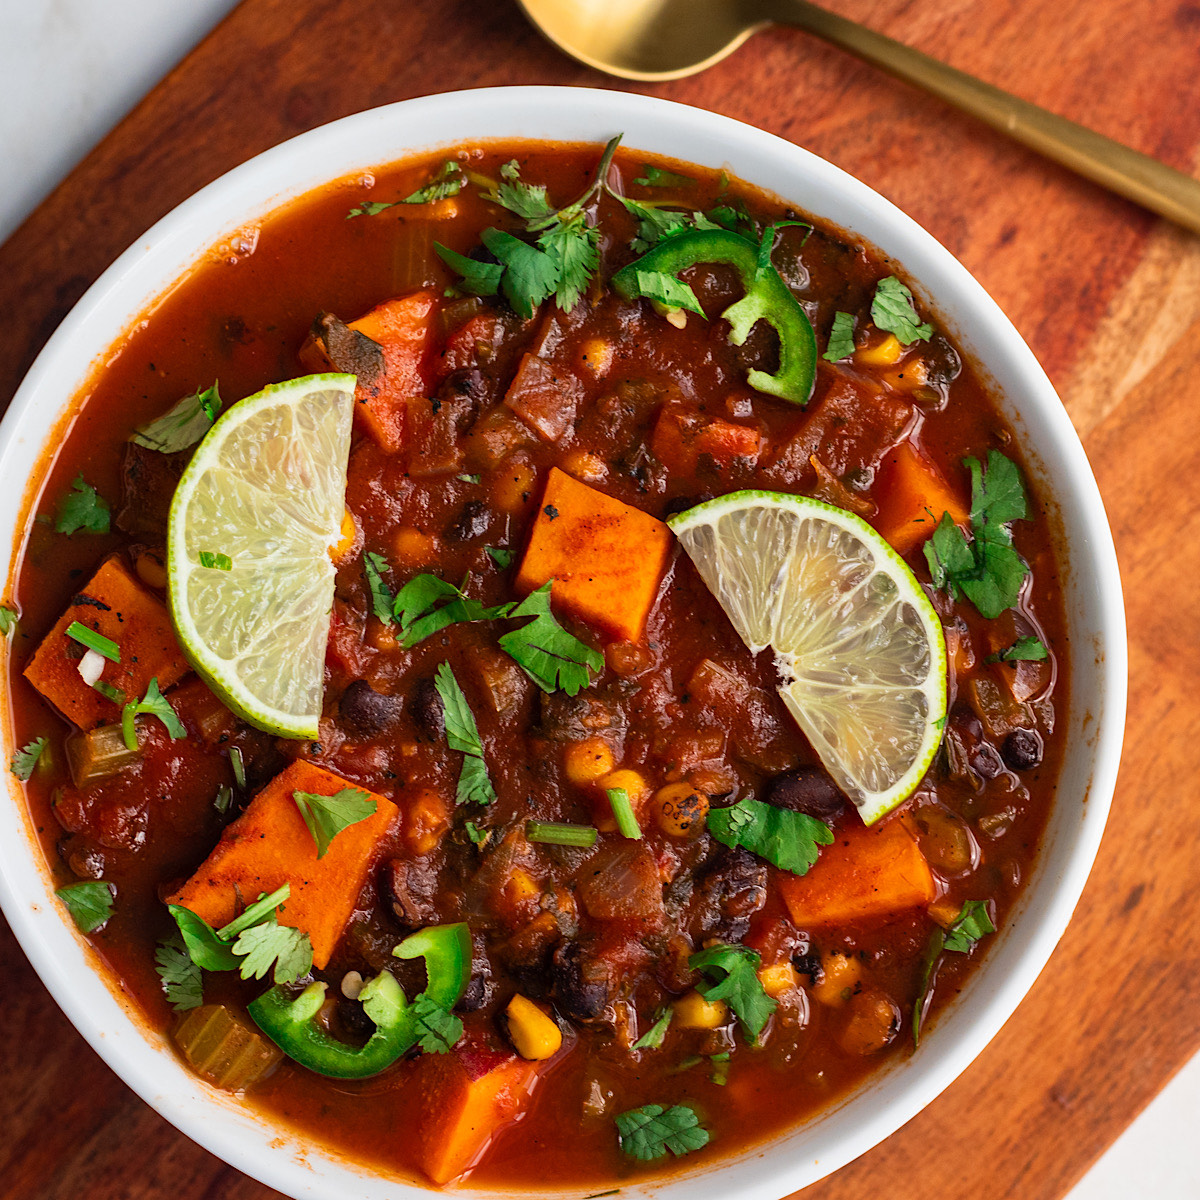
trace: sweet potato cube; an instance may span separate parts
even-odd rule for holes
[[[672,408],[664,408],[657,420],[651,441],[651,448],[656,457],[669,469],[676,472],[693,473],[705,455],[720,467],[728,467],[736,458],[744,459],[752,467],[757,461],[764,441],[758,428]]]
[[[507,1050],[498,1049],[482,1038],[467,1039],[446,1055],[422,1055],[415,1068],[421,1095],[422,1126],[418,1161],[435,1185],[443,1185],[463,1174],[480,1160],[495,1134],[519,1116],[532,1090],[539,1064],[523,1060]]]
[[[933,875],[914,838],[901,821],[893,818],[876,825],[837,831],[835,844],[823,849],[815,866],[805,875],[780,874],[779,886],[794,923],[802,929],[847,924],[927,906],[936,897]]]
[[[434,318],[440,301],[432,291],[421,291],[387,301],[350,325],[348,329],[362,334],[381,347],[384,365],[382,381],[356,390],[356,412],[364,427],[388,453],[397,453],[404,444],[406,403],[411,397],[428,397],[434,362]]]
[[[635,642],[641,638],[663,574],[671,542],[670,532],[662,522],[578,481],[553,467],[518,575],[517,586],[526,593],[552,580],[552,597],[565,610],[597,627],[616,640]]]
[[[242,815],[228,826],[212,853],[169,902],[187,907],[217,929],[232,920],[244,904],[289,882],[292,893],[279,911],[279,922],[306,931],[312,943],[314,965],[325,967],[358,901],[379,842],[399,810],[392,802],[313,764],[298,759],[256,795]],[[292,796],[295,791],[331,796],[345,788],[355,788],[376,802],[375,814],[335,835],[324,856],[318,859],[317,846]]]
[[[969,505],[948,483],[936,465],[922,454],[910,441],[906,440],[896,447],[882,463],[877,491],[880,505],[875,527],[899,554],[907,554],[932,533],[946,511],[957,524],[965,526],[969,520]]]
[[[75,621],[118,644],[121,662],[105,661],[100,679],[118,690],[129,700],[142,698],[152,677],[164,692],[190,669],[176,641],[166,607],[138,584],[120,559],[108,559],[73,601],[44,639],[23,674],[41,694],[81,729],[87,730],[120,717],[121,705],[85,682],[77,669],[85,648],[65,634],[68,627]]]

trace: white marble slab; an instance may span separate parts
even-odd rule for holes
[[[234,6],[235,0],[0,0],[0,242],[6,238],[97,141]],[[1067,1200],[1200,1200],[1200,1156],[1197,1152],[1196,1126],[1200,1111],[1200,1057],[1188,1065],[1074,1189]]]

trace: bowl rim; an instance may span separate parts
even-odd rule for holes
[[[1071,713],[1079,741],[1068,753],[1085,768],[1075,784],[1079,812],[1069,814],[1058,795],[1038,869],[985,961],[930,1031],[924,1055],[894,1060],[860,1088],[807,1124],[736,1155],[620,1187],[629,1197],[735,1196],[744,1200],[770,1200],[816,1181],[873,1147],[916,1115],[974,1060],[1013,1012],[1047,962],[1069,921],[1098,850],[1116,779],[1125,719],[1127,654],[1119,568],[1103,504],[1085,454],[1058,396],[1027,345],[980,284],[935,238],[868,186],[803,148],[729,117],[641,94],[590,88],[522,86],[474,89],[412,99],[348,116],[285,141],[222,175],[164,216],[100,276],[50,338],[19,388],[0,426],[0,522],[4,576],[10,577],[26,516],[29,461],[62,429],[92,368],[207,250],[323,183],[444,146],[487,140],[601,141],[623,129],[629,146],[714,167],[721,156],[733,174],[779,194],[869,241],[900,263],[947,327],[1003,388],[1003,405],[1028,433],[1022,447],[1055,482],[1053,492],[1064,534],[1072,529],[1067,586],[1086,618],[1090,640],[1072,635],[1075,657],[1095,662],[1072,662]],[[192,1077],[101,968],[96,954],[72,926],[54,892],[23,807],[20,787],[9,778],[7,804],[0,800],[0,904],[33,967],[72,1024],[133,1090],[186,1135],[234,1167],[285,1194],[331,1200],[353,1186],[367,1199],[429,1196],[427,1186],[379,1174],[280,1126],[252,1121],[246,1108]],[[804,201],[810,193],[837,200],[836,213]],[[555,1197],[585,1192],[582,1186],[554,1188]],[[12,744],[10,703],[5,703],[5,735]]]

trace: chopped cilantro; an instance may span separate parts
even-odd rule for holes
[[[450,749],[464,753],[464,759],[457,786],[456,803],[472,802],[482,804],[488,804],[497,797],[483,757],[482,744],[473,714],[450,666],[444,662],[438,665],[435,675],[435,687],[443,701],[445,730]]]
[[[336,835],[349,826],[359,823],[376,813],[377,802],[360,789],[345,788],[332,795],[309,793],[297,790],[293,792],[293,798],[316,844],[319,858],[324,857]]]
[[[27,781],[31,776],[36,765],[48,746],[48,739],[44,735],[31,741],[13,754],[10,764],[10,771],[21,781]]]
[[[966,954],[983,936],[996,931],[984,901],[973,900],[965,903],[956,920],[946,929],[936,928],[926,949],[922,979],[912,1018],[914,1048],[919,1045],[921,1026],[931,993],[934,974],[943,950]]]
[[[697,989],[709,1001],[723,1000],[728,1003],[752,1044],[756,1041],[776,1007],[776,1001],[767,995],[757,974],[761,959],[759,954],[743,946],[717,944],[689,957],[689,968],[703,972],[716,982],[700,983]]]
[[[180,936],[176,934],[159,942],[155,955],[156,970],[161,980],[163,991],[175,1011],[186,1011],[200,1006],[203,1002],[201,969],[192,961]]]
[[[121,662],[120,650],[117,643],[103,635],[74,620],[66,629],[66,636],[89,649],[98,653],[110,661],[117,663]]]
[[[438,171],[427,184],[405,197],[400,203],[418,205],[438,201],[458,194],[466,182],[466,178],[457,162],[453,160],[446,160]]]
[[[640,296],[673,310],[685,310],[704,316],[704,312],[692,288],[688,285],[667,272],[639,269],[635,271],[636,287],[630,294]]]
[[[232,559],[224,552],[200,551],[198,555],[199,565],[206,568],[228,571],[232,570]]]
[[[997,450],[990,450],[985,468],[975,457],[964,460],[972,476],[971,543],[967,540],[948,512],[944,513],[923,549],[935,587],[946,589],[955,600],[964,594],[986,618],[993,619],[1017,603],[1028,569],[1013,545],[1009,522],[1026,517],[1027,503],[1020,472],[1015,464]]]
[[[919,340],[926,340],[933,334],[932,326],[927,323],[921,323],[915,308],[911,291],[893,275],[879,281],[872,303],[871,312],[872,319],[878,328],[894,334],[902,344],[907,345]]]
[[[402,201],[384,202],[372,201],[366,201],[348,210],[345,220],[361,216],[373,216],[404,202]]]
[[[96,489],[87,484],[81,472],[76,477],[69,492],[61,498],[56,511],[55,531],[69,535],[81,530],[88,533],[107,534],[110,528],[110,508],[108,502],[97,493]]]
[[[458,481],[470,484],[479,484],[481,481],[481,475],[476,473],[461,473],[455,476]]]
[[[459,253],[439,243],[434,242],[434,250],[447,266],[459,275],[458,289],[469,294],[480,296],[493,296],[498,294],[505,269],[504,264],[497,262],[482,262]]]
[[[635,178],[633,182],[638,186],[647,187],[678,188],[687,186],[693,182],[691,177],[659,168],[651,164],[643,164],[643,175]]]
[[[58,888],[54,894],[63,901],[80,932],[86,934],[94,932],[104,925],[112,915],[115,885],[103,880],[90,880]]]
[[[390,565],[384,557],[374,552],[367,552],[364,556],[364,569],[372,601],[372,610],[375,616],[387,626],[394,621],[395,598],[383,578],[383,573],[391,571]]]
[[[501,569],[506,569],[512,564],[514,557],[513,553],[510,549],[490,546],[485,548],[488,555]]]
[[[465,822],[465,828],[468,836],[474,845],[481,847],[486,844],[490,836],[490,831],[486,829],[482,829],[474,822],[469,820]]]
[[[725,1051],[710,1056],[710,1062],[714,1065],[710,1078],[712,1083],[718,1086],[725,1086],[728,1080],[731,1055],[729,1051]]]
[[[16,628],[18,619],[18,615],[14,610],[4,606],[0,606],[0,635],[5,637],[12,633]]]
[[[625,209],[638,221],[637,231],[629,246],[638,254],[644,253],[668,237],[695,229],[715,229],[725,227],[697,211],[687,211],[663,207],[659,203],[638,201],[622,196],[616,196]]]
[[[657,1049],[661,1046],[673,1016],[673,1009],[667,1004],[661,1008],[656,1015],[654,1021],[644,1034],[635,1041],[631,1048],[635,1050],[646,1049]]]
[[[243,980],[261,979],[271,972],[274,984],[292,983],[308,973],[312,966],[312,947],[308,935],[297,928],[278,924],[273,914],[267,921],[247,928],[238,937],[232,948],[235,955],[240,956],[239,975]]]
[[[163,453],[172,453],[188,449],[203,439],[220,413],[222,404],[216,381],[208,389],[195,392],[178,401],[170,410],[154,421],[136,428],[129,438],[129,442]]]
[[[125,704],[122,713],[122,730],[125,743],[128,749],[133,751],[138,749],[138,744],[135,719],[138,715],[148,715],[158,718],[166,728],[172,740],[186,737],[186,729],[170,703],[161,693],[155,676],[150,681],[142,701],[131,701]]]
[[[1031,635],[1020,638],[1010,646],[986,657],[985,662],[989,663],[1015,661],[1042,661],[1048,657],[1049,652],[1047,648],[1038,637]]]
[[[550,607],[551,583],[547,583],[532,593],[507,615],[516,618],[530,616],[535,618],[526,625],[504,635],[498,641],[499,646],[512,657],[543,691],[563,690],[572,697],[591,683],[590,669],[599,671],[604,665],[603,656],[566,631],[552,615]]]
[[[466,596],[460,588],[432,574],[420,574],[408,582],[395,597],[393,613],[401,628],[401,646],[407,650],[444,628],[457,623],[490,620],[509,615],[513,605],[507,604],[489,608]]]
[[[677,1105],[664,1109],[661,1105],[651,1104],[619,1114],[615,1118],[622,1152],[644,1161],[664,1157],[669,1151],[677,1157],[701,1148],[709,1142],[709,1132],[701,1126],[694,1110],[686,1105]]]
[[[833,844],[834,836],[826,824],[806,814],[793,812],[747,797],[732,806],[710,809],[707,821],[708,831],[721,843],[730,847],[742,846],[782,869],[801,875],[805,874],[816,861],[820,846]]]
[[[855,352],[854,335],[854,315],[838,310],[834,315],[826,353],[821,357],[831,362],[843,361]]]
[[[414,1014],[419,1042],[422,1050],[428,1053],[448,1053],[463,1036],[463,1025],[460,1019],[423,992],[414,1002]]]

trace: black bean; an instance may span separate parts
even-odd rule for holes
[[[818,981],[822,972],[820,956],[814,953],[793,954],[791,962],[794,968],[800,974],[808,975],[813,983]]]
[[[377,735],[399,716],[403,704],[400,698],[376,692],[365,680],[359,679],[351,683],[341,697],[339,708],[342,724],[354,733],[367,737]]]
[[[612,986],[606,963],[587,954],[580,942],[572,941],[564,944],[557,949],[552,957],[553,993],[556,1001],[565,1014],[579,1020],[593,1020],[602,1014],[610,1001]]]
[[[766,902],[767,866],[741,846],[731,849],[722,849],[704,875],[697,895],[693,896],[693,910],[701,932],[729,941],[740,941],[748,932],[751,919]]]
[[[376,1031],[376,1025],[366,1013],[360,1003],[343,998],[339,998],[336,1003],[336,1021],[341,1031],[353,1038],[367,1038]]]
[[[968,745],[972,745],[983,738],[983,729],[981,721],[971,708],[965,704],[960,702],[955,705],[951,713],[950,720],[951,725],[965,735]]]
[[[472,500],[467,503],[447,530],[447,538],[453,541],[466,541],[486,535],[490,522],[491,514],[485,505],[480,500]]]
[[[493,376],[476,368],[468,368],[453,372],[444,382],[439,394],[444,397],[451,395],[463,396],[480,406],[493,400],[497,382]]]
[[[1038,766],[1042,762],[1043,752],[1043,745],[1040,737],[1036,731],[1027,729],[1017,729],[1008,735],[1003,743],[1001,752],[1005,763],[1014,771],[1028,770]]]
[[[689,496],[677,497],[668,502],[664,515],[669,516],[684,512],[713,497],[708,493],[703,493],[697,496]]]
[[[986,740],[982,740],[969,752],[968,761],[971,768],[981,779],[994,779],[1004,771],[1004,764],[1000,755],[992,744]]]
[[[818,767],[799,767],[780,774],[767,783],[764,798],[770,804],[821,819],[829,819],[841,812],[846,803],[846,798],[828,774]]]
[[[444,731],[444,705],[432,679],[427,677],[419,680],[414,689],[411,704],[411,711],[420,728],[431,741],[441,737]]]
[[[490,976],[482,974],[474,974],[469,981],[461,998],[455,1006],[456,1010],[460,1012],[474,1012],[484,1007],[491,998],[492,988]]]

